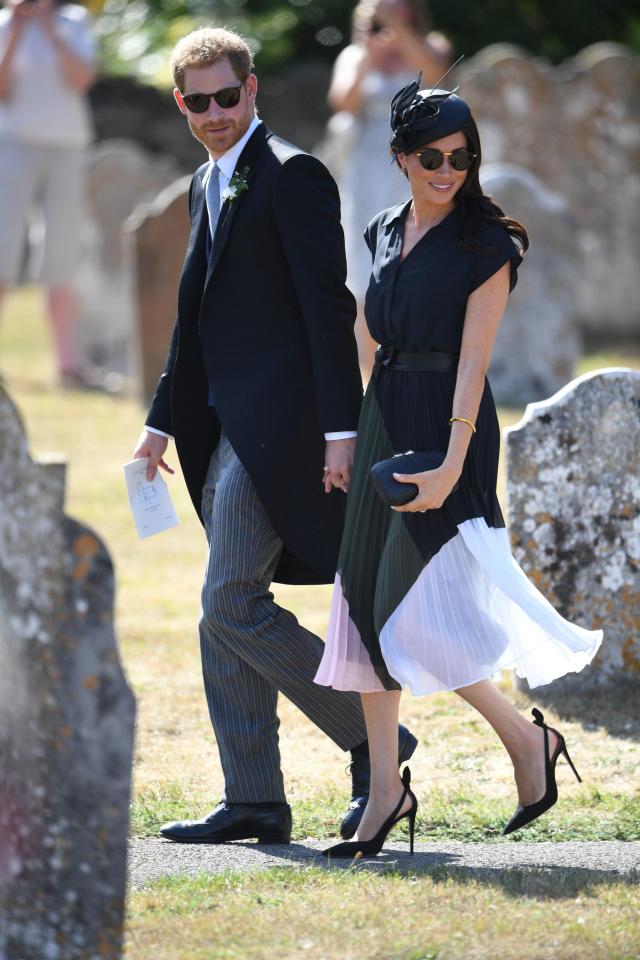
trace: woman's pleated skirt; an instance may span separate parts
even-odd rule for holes
[[[565,620],[532,584],[512,556],[496,490],[500,434],[494,402],[487,382],[458,488],[439,509],[420,513],[397,513],[384,505],[375,492],[368,476],[372,463],[409,450],[447,450],[456,373],[385,371],[368,388],[362,410],[344,534],[340,552],[325,651],[315,681],[340,690],[367,692],[407,688],[415,695],[457,689],[511,668],[534,687],[583,668],[592,660],[602,640],[602,631],[590,631]]]

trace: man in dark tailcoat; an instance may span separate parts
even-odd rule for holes
[[[352,751],[352,804],[341,829],[346,837],[354,833],[368,795],[368,747],[359,697],[313,684],[323,642],[273,601],[270,582],[327,583],[334,578],[362,395],[354,333],[355,303],[345,284],[346,269],[338,190],[321,162],[272,134],[255,114],[257,83],[247,43],[229,30],[201,28],[180,41],[173,55],[174,96],[195,137],[206,147],[210,158],[194,174],[189,193],[191,231],[178,294],[178,312],[167,359],[134,457],[149,457],[148,478],[152,479],[158,466],[172,472],[164,458],[169,436],[174,438],[188,489],[207,533],[209,552],[202,595],[201,649],[206,695],[224,772],[225,794],[220,805],[202,820],[168,824],[160,832],[172,840],[201,843],[250,838],[268,842],[289,842],[292,818],[285,797],[278,745],[277,691],[281,691],[343,749]],[[400,727],[399,756],[403,761],[414,751],[416,739]]]

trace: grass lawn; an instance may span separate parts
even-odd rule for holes
[[[122,473],[143,423],[144,409],[135,398],[56,390],[48,340],[35,292],[25,290],[9,298],[0,330],[0,371],[26,422],[33,454],[39,458],[57,451],[69,462],[67,512],[96,529],[111,550],[117,573],[117,626],[124,668],[139,701],[132,830],[138,836],[153,835],[162,819],[199,814],[216,803],[223,784],[201,684],[197,630],[199,591],[205,555],[204,538],[179,475],[170,484],[182,525],[150,541],[138,542],[129,514]],[[626,887],[587,890],[579,912],[573,900],[549,901],[550,892],[515,893],[499,883],[495,888],[424,877],[411,882],[390,877],[331,876],[306,870],[297,878],[276,873],[256,880],[212,879],[166,883],[132,898],[128,958],[292,957],[380,957],[407,960],[454,957],[514,956],[525,940],[533,957],[638,957],[638,931]],[[403,697],[402,717],[421,738],[412,768],[421,805],[420,838],[493,840],[516,803],[510,767],[500,744],[472,710],[452,694],[423,698]],[[553,812],[526,833],[526,839],[640,839],[640,794],[636,780],[640,759],[640,705],[628,699],[621,703],[593,703],[592,717],[544,712],[561,726],[585,783],[578,787],[565,765],[559,765],[561,800]],[[295,837],[331,836],[347,802],[348,780],[344,771],[347,758],[281,697],[281,750],[289,798],[294,808]],[[321,636],[326,628],[330,588],[277,586],[275,597]],[[580,372],[603,366],[640,365],[640,351],[627,357],[605,352],[584,358]],[[522,410],[500,409],[502,426],[517,422]],[[459,926],[463,953],[452,937],[451,924]],[[521,709],[530,710],[528,698],[513,694]],[[303,915],[305,919],[291,925],[284,917]],[[162,931],[174,930],[175,948]],[[569,952],[580,941],[582,952]]]
[[[164,881],[131,899],[126,960],[275,960],[482,960],[631,960],[640,956],[640,925],[637,890],[623,884],[600,885],[566,874],[550,876],[499,872],[482,884],[446,874],[402,877],[359,870],[332,873],[312,868],[301,871],[279,869],[254,877],[205,877]]]

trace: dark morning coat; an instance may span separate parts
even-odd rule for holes
[[[339,490],[325,495],[322,484],[326,432],[356,429],[361,399],[361,385],[354,334],[355,303],[345,284],[346,268],[338,189],[323,164],[277,137],[261,123],[248,140],[235,169],[247,172],[248,192],[223,204],[209,262],[206,256],[207,211],[202,180],[208,164],[195,171],[189,194],[191,231],[178,294],[178,311],[165,370],[160,380],[145,423],[173,435],[190,495],[200,516],[202,489],[209,461],[223,429],[248,473],[284,546],[274,580],[292,583],[330,583],[334,577],[346,498]],[[216,409],[208,405],[210,383]]]

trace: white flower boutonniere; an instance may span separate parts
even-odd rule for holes
[[[244,193],[248,191],[249,185],[247,179],[250,169],[247,165],[241,172],[235,171],[228,185],[224,190],[222,194],[222,199],[231,203],[236,200]]]

